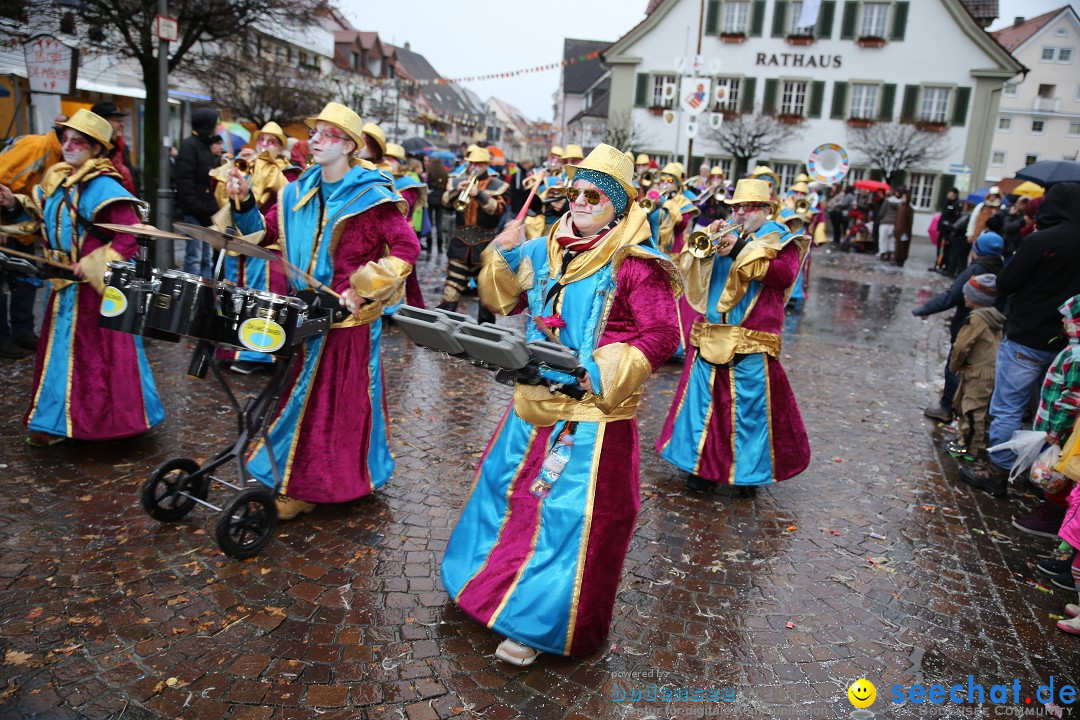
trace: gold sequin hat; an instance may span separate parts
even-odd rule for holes
[[[491,164],[491,156],[489,151],[484,148],[476,146],[476,147],[471,148],[465,158],[465,161],[469,163],[482,163]]]
[[[58,125],[71,128],[84,134],[103,145],[107,151],[113,149],[112,140],[113,129],[111,124],[105,119],[82,107],[72,115],[69,120]]]
[[[725,174],[721,166],[718,165],[710,169],[709,176],[717,176],[717,175],[724,178]]]
[[[257,135],[268,134],[273,136],[280,140],[283,149],[287,143],[288,138],[284,131],[279,124],[273,121],[269,121],[258,131]]]
[[[549,156],[554,155],[560,158],[562,158],[564,152],[562,147],[558,146],[552,146],[549,152]]]
[[[364,135],[371,138],[379,148],[380,154],[386,154],[388,149],[387,139],[385,133],[381,127],[374,123],[368,122],[363,125],[362,130]]]
[[[644,153],[639,153],[635,161],[636,165],[646,164],[650,164],[650,159],[648,155]]]
[[[743,203],[767,203],[775,207],[771,194],[771,190],[768,182],[764,180],[752,179],[738,179],[733,197],[725,200],[725,203],[732,205]]]
[[[387,143],[385,147],[384,154],[387,156],[395,158],[404,163],[406,159],[406,153],[404,148],[402,145],[394,143]]]
[[[623,189],[631,200],[637,196],[638,190],[633,184],[634,170],[634,165],[626,155],[613,146],[601,143],[579,164],[566,167],[567,181],[571,184],[577,172],[583,170],[590,170],[606,174],[615,180]]]
[[[809,193],[810,189],[805,181],[797,181],[788,189],[792,192],[796,192]]]
[[[766,180],[771,183],[774,189],[779,189],[780,184],[778,176],[775,173],[770,167],[763,165],[758,165],[753,169],[752,174],[753,179]]]
[[[576,159],[580,160],[584,159],[583,151],[580,145],[572,144],[567,144],[562,155],[563,160],[571,160]]]
[[[323,121],[333,125],[344,131],[359,149],[364,146],[363,131],[363,122],[358,114],[342,104],[335,102],[330,102],[323,109],[317,117],[309,117],[303,122],[310,128],[314,129],[318,121]]]

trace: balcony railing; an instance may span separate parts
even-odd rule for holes
[[[1059,98],[1048,98],[1036,97],[1034,100],[1033,110],[1040,112],[1056,112],[1059,110],[1060,100]]]

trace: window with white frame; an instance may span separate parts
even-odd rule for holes
[[[783,84],[780,113],[786,115],[804,116],[806,100],[807,83],[800,81],[784,81]]]
[[[1036,162],[1040,159],[1038,154],[1026,154],[1025,157],[1025,166],[1030,165]]]
[[[857,181],[867,179],[869,170],[864,167],[851,167],[843,180],[845,184],[852,184]]]
[[[916,209],[924,210],[928,210],[932,209],[935,187],[937,176],[932,174],[922,173],[910,173],[908,180],[908,186],[911,192],[911,199],[912,203]]]
[[[737,111],[740,98],[740,92],[741,80],[738,78],[714,78],[714,93],[713,97],[716,98],[717,88],[724,88],[722,101],[715,101],[712,109],[714,112],[729,111]]]
[[[674,95],[670,98],[664,98],[664,87],[669,84],[674,85],[677,78],[673,75],[654,75],[652,81],[651,107],[657,107],[672,108],[674,105]]]
[[[1055,58],[1056,54],[1056,48],[1052,47],[1042,47],[1040,59],[1043,62],[1053,62]]]
[[[1004,84],[1002,93],[1003,97],[1016,97],[1018,93],[1018,82],[1010,82]]]
[[[1044,134],[1045,130],[1045,120],[1039,119],[1033,119],[1032,121],[1031,134]]]
[[[750,1],[731,1],[723,3],[723,8],[724,12],[721,32],[731,34],[741,33],[746,34],[748,30],[750,7]]]
[[[873,119],[877,112],[878,85],[872,84],[852,83],[851,88],[851,104],[849,117],[857,119]]]
[[[1080,136],[1080,122],[1070,122],[1069,127],[1068,134],[1073,137]]]
[[[1057,62],[1062,63],[1071,63],[1073,51],[1072,47],[1064,47],[1062,48],[1058,48]]]
[[[862,4],[862,15],[860,27],[860,37],[872,37],[885,38],[890,5],[886,3],[869,2]]]
[[[1002,116],[998,118],[997,130],[1001,132],[1011,132],[1012,124],[1012,118],[1010,117]]]
[[[733,164],[733,160],[730,158],[721,158],[709,156],[706,156],[704,162],[710,166],[710,168],[720,167],[724,173],[726,183],[729,180]]]
[[[794,182],[795,178],[802,170],[800,165],[792,163],[778,163],[771,166],[780,180],[781,189],[787,190]]]
[[[926,122],[935,123],[946,123],[950,89],[938,87],[925,87],[922,91],[922,99],[920,108],[919,119]]]
[[[991,164],[994,166],[1003,166],[1005,163],[1006,153],[1003,151],[993,151],[991,158]]]
[[[647,153],[651,159],[655,161],[660,168],[662,168],[671,162],[671,154],[665,154],[653,153],[649,152],[651,153]]]
[[[800,0],[796,0],[790,3],[789,18],[789,35],[798,36],[809,36],[813,34],[813,26],[799,27],[798,24],[802,12],[803,2]]]
[[[1075,98],[1074,98],[1076,102],[1080,102],[1080,85],[1078,85],[1077,88]]]

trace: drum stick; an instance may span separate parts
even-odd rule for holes
[[[309,283],[319,289],[341,300],[343,296],[319,281],[309,274],[287,260],[280,258],[280,259],[288,269],[301,276]]]
[[[533,184],[526,201],[515,219],[515,222],[520,223],[524,220],[532,200],[534,197],[540,184],[545,178],[547,174],[546,170],[541,170],[537,181]]]
[[[64,264],[34,255],[4,247],[0,247],[1,252],[28,260],[37,263],[51,266],[66,270],[71,271],[73,266]]]

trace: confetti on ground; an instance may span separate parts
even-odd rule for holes
[[[790,629],[795,627],[794,623],[793,623],[789,621],[787,622],[786,623],[786,628]]]
[[[936,506],[932,505],[922,505],[919,507],[925,511],[933,513],[936,509]]]
[[[887,540],[886,536],[875,532],[872,532],[868,534],[871,538],[879,540]]]
[[[1049,613],[1048,615],[1050,619],[1057,621],[1063,620],[1065,618],[1061,615],[1060,615],[1053,613]]]

